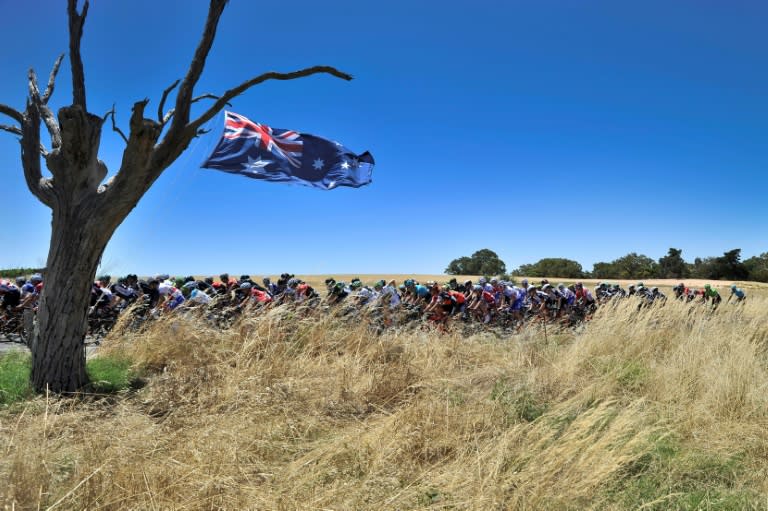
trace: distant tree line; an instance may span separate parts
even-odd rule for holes
[[[37,273],[41,273],[45,270],[42,268],[11,268],[7,269],[0,269],[0,278],[14,278],[18,276],[28,276]]]
[[[633,252],[612,261],[595,263],[591,272],[584,270],[578,261],[564,258],[545,258],[531,264],[524,264],[512,271],[512,275],[534,277],[592,278],[605,279],[645,279],[654,278],[677,279],[693,278],[719,280],[744,280],[768,282],[768,252],[741,261],[741,249],[734,249],[715,257],[695,258],[692,264],[683,259],[681,249],[670,248],[665,256],[655,260],[645,255]],[[447,274],[486,275],[500,275],[505,273],[506,267],[497,254],[487,248],[474,253],[471,257],[462,257],[451,262],[446,270]]]

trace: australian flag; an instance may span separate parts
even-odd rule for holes
[[[225,112],[225,129],[222,137],[210,157],[203,163],[203,167],[262,180],[293,183],[329,190],[340,186],[361,187],[371,182],[374,159],[370,153],[355,154],[339,143],[311,135],[283,129],[272,128],[252,121],[241,115],[231,112]]]

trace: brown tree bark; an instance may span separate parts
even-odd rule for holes
[[[137,102],[133,106],[127,137],[116,125],[114,109],[102,118],[87,112],[86,105],[85,74],[80,52],[80,42],[88,9],[88,0],[78,13],[77,0],[68,0],[69,44],[73,86],[73,105],[59,109],[57,118],[48,105],[62,57],[55,62],[44,93],[40,92],[34,70],[29,72],[29,93],[25,111],[20,111],[0,103],[0,112],[20,125],[0,125],[0,129],[21,136],[21,160],[28,189],[42,202],[52,209],[52,232],[43,290],[36,323],[30,341],[33,353],[32,382],[36,390],[63,393],[77,392],[87,383],[84,343],[91,286],[103,251],[114,232],[163,171],[177,159],[200,132],[202,125],[223,109],[227,102],[252,87],[267,80],[289,80],[323,72],[347,80],[352,77],[329,66],[317,66],[288,73],[268,72],[253,78],[217,96],[210,94],[194,96],[194,88],[203,71],[226,0],[210,0],[208,14],[201,38],[185,77],[167,88],[162,95],[156,120],[143,117],[148,98]],[[113,130],[118,132],[126,143],[119,171],[105,182],[108,171],[106,165],[97,158],[103,124],[111,114]],[[204,99],[214,99],[215,103],[198,118],[190,120],[191,104]],[[167,113],[163,111],[166,98],[180,82],[175,104]],[[45,126],[50,136],[50,151],[42,145],[40,135],[41,124]],[[41,154],[52,177],[42,177]]]

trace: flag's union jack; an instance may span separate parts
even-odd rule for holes
[[[258,145],[275,156],[288,161],[293,167],[300,168],[303,147],[303,143],[298,133],[290,130],[275,129],[252,121],[241,115],[227,111],[225,115],[225,125],[224,138],[232,140],[240,138],[255,138],[259,140]]]

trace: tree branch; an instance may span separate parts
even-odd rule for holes
[[[177,80],[167,88],[164,91],[162,95],[161,100],[158,107],[157,114],[157,118],[159,123],[164,124],[163,117],[164,106],[168,95],[180,82],[181,80]]]
[[[21,128],[15,126],[0,124],[0,131],[4,131],[9,132],[16,135],[22,136],[22,132]]]
[[[215,99],[217,100],[221,97],[213,94],[207,93],[200,96],[193,98],[190,102],[191,104],[199,101],[203,99]],[[162,120],[161,124],[165,125],[172,118],[176,109],[172,108],[165,115]],[[228,106],[231,106],[230,102],[225,104]]]
[[[112,129],[119,134],[126,144],[128,143],[128,139],[122,130],[116,125],[115,114],[115,106],[113,103],[113,108],[102,117],[105,122],[107,118],[111,116],[112,125]]]
[[[23,121],[24,115],[19,111],[9,106],[4,104],[0,104],[0,113],[8,116],[20,123],[24,122]]]
[[[208,13],[203,33],[195,53],[177,94],[172,124],[164,140],[173,141],[178,141],[189,120],[190,111],[194,88],[204,69],[207,57],[214,41],[218,23],[228,0],[210,0]]]
[[[89,1],[85,0],[82,11],[78,14],[77,9],[77,0],[68,0],[68,6],[67,10],[68,14],[70,62],[71,67],[73,90],[73,105],[80,105],[83,109],[87,111],[85,85],[84,69],[80,51],[80,44],[83,32],[83,27],[88,11],[89,5]]]
[[[269,72],[263,74],[246,81],[234,88],[228,90],[203,114],[197,119],[190,123],[189,127],[194,130],[198,128],[217,114],[227,105],[230,100],[238,96],[250,88],[268,80],[291,80],[309,76],[314,74],[325,73],[346,80],[352,80],[352,76],[346,73],[342,72],[331,66],[314,66],[309,68],[287,73]]]
[[[43,203],[51,207],[53,198],[52,179],[42,178],[39,149],[41,145],[40,140],[40,113],[36,104],[28,99],[25,117],[22,124],[22,137],[21,141],[22,159],[25,180],[30,191],[35,196]]]
[[[21,128],[14,126],[0,124],[0,131],[5,131],[19,136],[23,136],[23,132]],[[40,152],[44,157],[48,155],[48,151],[42,143],[40,145]]]
[[[0,131],[5,131],[19,136],[23,136],[23,132],[21,128],[15,126],[5,125],[0,124]],[[49,154],[47,150],[44,145],[40,142],[40,151],[41,155],[45,157]]]
[[[40,114],[46,126],[51,138],[52,149],[55,150],[61,146],[61,135],[58,123],[52,111],[42,99],[39,91],[36,74],[33,69],[29,69],[29,95],[32,102]],[[29,106],[27,109],[27,115],[29,115]]]
[[[43,103],[47,104],[54,90],[55,81],[59,68],[65,54],[61,54],[56,60],[50,74],[46,89],[41,98]]]

